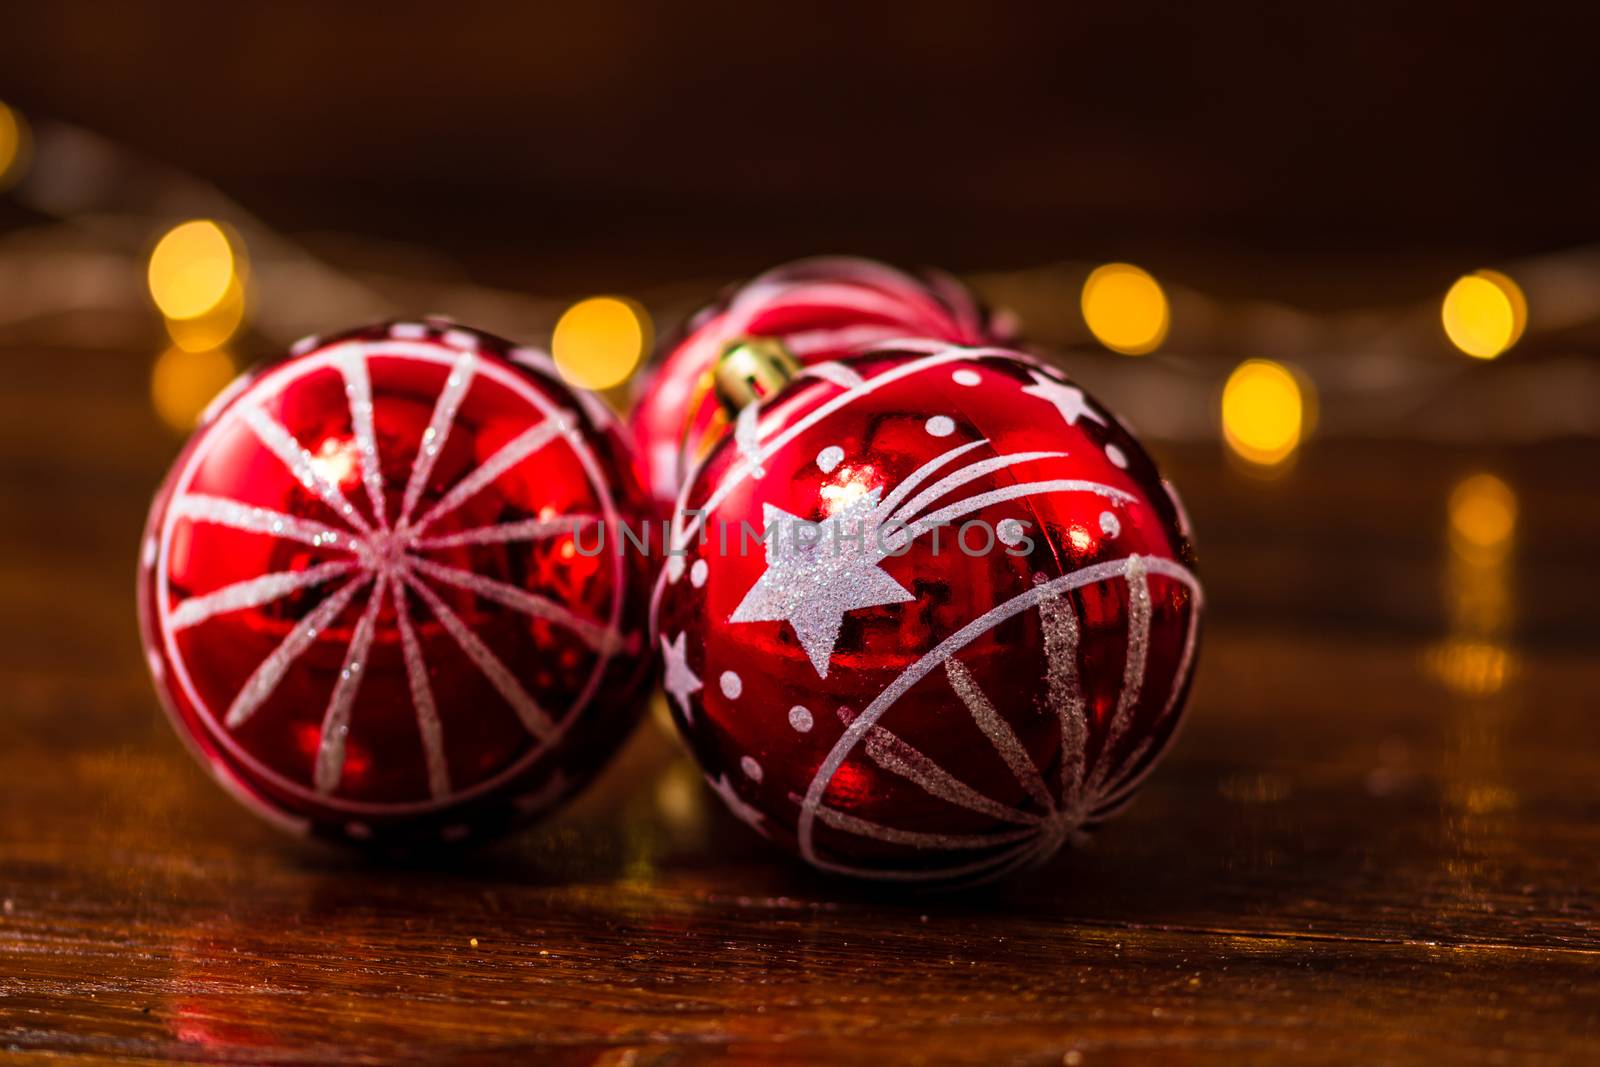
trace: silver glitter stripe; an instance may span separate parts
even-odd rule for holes
[[[301,485],[318,496],[346,521],[364,533],[371,533],[371,527],[344,495],[338,486],[325,477],[317,467],[311,454],[275,419],[259,407],[249,406],[242,410],[241,417],[265,446],[279,458]]]
[[[535,540],[550,536],[573,532],[602,520],[597,515],[574,515],[555,519],[531,519],[471,529],[444,536],[423,538],[416,542],[416,548],[423,550],[434,550],[474,544],[491,544],[527,540]]]
[[[972,496],[927,514],[884,538],[885,544],[893,550],[902,539],[913,539],[933,529],[997,503],[1030,496],[1062,492],[1091,492],[1113,499],[1131,502],[1133,498],[1129,494],[1097,482],[1072,479],[1060,479],[1016,484]]]
[[[617,644],[614,634],[605,627],[579,616],[553,601],[512,585],[468,571],[439,564],[430,560],[413,557],[411,562],[414,570],[443,583],[470,591],[532,617],[546,620],[569,629],[594,651],[615,651]]]
[[[185,629],[215,616],[271,602],[298,590],[315,586],[350,572],[357,565],[352,561],[334,561],[295,572],[275,572],[232,584],[207,594],[190,598],[180,603],[170,616],[170,624],[174,630]]]
[[[759,403],[749,403],[740,410],[736,419],[734,437],[737,451],[747,464],[751,475],[758,479],[764,477],[765,470],[761,462],[761,455],[759,431]]]
[[[1037,585],[997,605],[948,636],[890,681],[845,730],[813,775],[804,798],[796,830],[798,849],[807,861],[821,869],[881,880],[910,881],[946,876],[967,871],[884,871],[838,863],[818,855],[813,845],[814,812],[841,766],[866,733],[914,686],[954,654],[1007,619],[1035,607],[1046,598],[1126,575],[1130,560],[1122,558],[1095,563]],[[1148,572],[1168,576],[1187,585],[1198,597],[1200,588],[1194,576],[1178,562],[1157,557],[1146,561]],[[665,579],[660,580],[657,589],[664,588]]]
[[[434,799],[442,799],[450,793],[448,768],[443,749],[442,729],[428,676],[428,671],[412,621],[404,589],[396,586],[394,595],[398,627],[401,638],[403,656],[417,723],[423,746],[428,775],[430,794]]]
[[[1061,802],[1064,807],[1073,808],[1081,797],[1087,757],[1087,723],[1086,702],[1081,690],[1077,660],[1079,624],[1068,593],[1039,602],[1046,660],[1047,701],[1059,719],[1061,732],[1060,779]]]
[[[338,616],[370,579],[369,575],[361,574],[352,579],[305,616],[258,666],[236,696],[223,720],[229,729],[239,727],[271,696],[284,675],[296,660]]]
[[[1130,726],[1133,713],[1141,694],[1147,659],[1152,605],[1145,563],[1141,556],[1129,555],[1126,577],[1129,591],[1127,648],[1122,688],[1099,755],[1098,764],[1090,781],[1098,789],[1116,768],[1111,763],[1116,745],[1120,743]]]
[[[352,533],[312,520],[298,517],[224,498],[197,494],[188,494],[178,498],[174,506],[176,514],[196,522],[210,523],[247,532],[264,533],[318,547],[334,548],[357,553],[362,551],[364,543]]]
[[[372,391],[365,355],[359,347],[353,345],[341,350],[332,360],[344,379],[345,391],[361,465],[362,477],[366,493],[380,529],[388,529],[388,523],[382,474],[374,428]]]
[[[567,430],[568,422],[566,412],[560,414],[526,430],[504,446],[479,467],[457,484],[427,513],[412,526],[412,532],[419,533],[429,525],[459,507],[478,492]]]
[[[459,407],[471,384],[475,371],[476,357],[470,352],[464,352],[456,360],[436,401],[435,406],[412,466],[403,498],[399,521],[403,527],[412,516],[453,426]]]
[[[966,706],[974,720],[1006,764],[1019,784],[1040,804],[1049,811],[1055,811],[1055,801],[1022,743],[989,701],[965,666],[952,656],[944,662],[944,666],[951,687]]]
[[[984,835],[960,835],[903,830],[856,817],[829,807],[818,807],[816,816],[826,825],[834,829],[888,843],[920,848],[957,849],[970,849],[995,847],[1029,839],[1038,835],[1038,828],[1025,828]],[[797,805],[802,799],[796,794],[790,797]]]
[[[844,364],[836,362],[826,362],[811,366],[802,371],[800,376],[813,377],[849,390],[865,383],[860,374]]]
[[[1058,451],[1033,451],[993,457],[969,464],[940,479],[918,494],[899,511],[899,518],[909,522],[914,519],[925,507],[956,489],[975,480],[1017,465],[1038,460],[1064,457],[1066,453]]]
[[[978,439],[952,448],[936,456],[922,465],[902,480],[881,503],[877,509],[875,517],[880,521],[888,516],[920,485],[937,470],[952,460],[988,443],[988,439]]]
[[[1173,676],[1167,698],[1152,728],[1158,727],[1175,711],[1184,681],[1188,676],[1197,642],[1200,610],[1202,610],[1203,594],[1196,582],[1189,587],[1190,611],[1183,650],[1179,663]],[[1135,770],[1148,747],[1148,742],[1123,763],[1130,770],[1105,785],[1102,795],[1099,799],[1101,803],[1113,803],[1139,786],[1145,776],[1153,766],[1153,761],[1140,770]],[[1172,731],[1162,743],[1171,744]]]
[[[374,637],[376,621],[390,580],[380,577],[356,626],[323,718],[321,735],[313,776],[314,786],[319,793],[329,794],[338,786],[344,765],[351,712],[367,667],[368,657]]]
[[[426,584],[407,574],[406,582],[426,604],[445,629],[514,710],[528,731],[537,739],[543,740],[556,730],[555,723],[528,693],[507,667]]]
[[[911,781],[931,795],[952,804],[1008,822],[1034,825],[1043,821],[1041,816],[1016,809],[985,796],[953,776],[925,754],[885,728],[875,726],[866,736],[863,746],[869,758],[882,769]],[[854,717],[848,709],[840,708],[840,717],[847,727]]]

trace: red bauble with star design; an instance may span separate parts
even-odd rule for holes
[[[779,266],[733,289],[692,317],[678,336],[666,345],[656,368],[645,380],[629,420],[638,455],[646,467],[643,480],[662,507],[671,508],[693,465],[725,431],[728,421],[714,391],[714,370],[720,355],[734,342],[755,338],[780,341],[800,364],[821,363],[856,354],[878,343],[906,337],[929,338],[964,344],[1005,343],[1013,333],[1004,316],[990,315],[967,288],[947,275],[930,270],[917,277],[881,263],[854,257],[816,257]]]
[[[216,779],[258,812],[290,829],[387,848],[488,836],[548,808],[592,776],[634,723],[649,676],[640,636],[648,560],[602,549],[601,528],[639,520],[647,506],[624,443],[602,406],[561,386],[546,356],[446,322],[378,326],[300,344],[292,355],[240,379],[214,403],[153,500],[138,579],[141,625],[151,671],[176,728]]]
[[[948,881],[993,877],[1040,860],[1126,803],[1172,737],[1180,718],[1194,663],[1201,601],[1187,525],[1176,496],[1130,433],[1064,375],[1018,352],[907,341],[866,356],[808,370],[770,400],[749,407],[697,472],[673,521],[675,555],[657,580],[651,633],[665,659],[665,683],[677,722],[712,785],[738,817],[822,869],[869,878]]]

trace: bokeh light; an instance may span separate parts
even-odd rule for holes
[[[1221,409],[1224,437],[1230,448],[1248,462],[1266,467],[1276,466],[1289,458],[1300,444],[1308,425],[1308,396],[1299,379],[1288,367],[1270,360],[1252,359],[1240,364],[1230,375],[1224,387]]]
[[[1097,267],[1085,281],[1081,296],[1081,307],[1085,322],[1095,338],[1108,348],[1126,355],[1141,355],[1154,351],[1165,340],[1170,324],[1170,309],[1165,293],[1153,277],[1142,269],[1127,263],[1113,263]]]
[[[0,189],[8,188],[18,180],[26,170],[30,152],[31,139],[28,127],[22,116],[0,101]]]
[[[611,388],[627,380],[639,364],[652,342],[652,326],[648,313],[635,302],[622,297],[598,296],[579,301],[562,314],[553,332],[552,353],[560,373],[570,384],[594,390]]]
[[[1482,473],[1464,478],[1452,491],[1448,507],[1451,545],[1458,556],[1476,563],[1495,563],[1505,558],[1511,548],[1517,521],[1518,505],[1515,493],[1507,483],[1492,474]]]
[[[164,235],[151,253],[147,272],[150,293],[161,312],[170,319],[195,319],[210,312],[225,299],[236,280],[236,260],[232,244],[220,226],[211,220],[192,220],[176,226]]]
[[[199,352],[220,347],[232,338],[242,323],[246,307],[244,284],[236,272],[222,299],[208,311],[194,318],[165,320],[168,333],[176,346],[191,352]]]
[[[1509,648],[1496,642],[1463,638],[1457,638],[1434,645],[1423,654],[1423,664],[1435,679],[1451,690],[1469,696],[1487,696],[1502,690],[1513,672],[1515,657]]]
[[[1495,271],[1481,270],[1457,280],[1446,294],[1441,309],[1443,327],[1450,341],[1463,353],[1481,359],[1492,359],[1504,352],[1519,340],[1526,325],[1527,303],[1520,288],[1510,277]]]
[[[191,431],[211,400],[231,382],[238,372],[234,361],[226,350],[189,351],[174,345],[157,358],[153,368],[150,387],[153,407],[162,420],[175,430],[186,434]]]

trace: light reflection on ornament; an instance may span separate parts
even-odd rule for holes
[[[1085,281],[1080,300],[1083,315],[1090,332],[1106,347],[1125,355],[1144,355],[1157,349],[1165,339],[1170,325],[1170,307],[1163,289],[1147,271],[1127,263],[1111,263],[1096,268]]]
[[[552,353],[559,371],[567,383],[597,391],[617,386],[629,378],[652,343],[652,324],[647,311],[635,301],[616,296],[598,296],[583,300],[568,308],[557,322],[552,337]]]
[[[150,385],[152,405],[162,420],[175,430],[184,433],[191,431],[208,404],[238,373],[232,356],[224,349],[190,351],[174,346],[160,355],[153,366]]]
[[[1514,345],[1520,338],[1526,325],[1527,305],[1521,288],[1505,274],[1490,270],[1480,270],[1457,280],[1446,293],[1441,309],[1442,324],[1449,339],[1462,353],[1481,359],[1493,359]]]
[[[193,220],[176,225],[160,239],[150,256],[147,272],[149,291],[157,306],[166,317],[174,319],[193,319],[208,313],[225,299],[235,278],[236,260],[232,243],[219,225],[212,220]]]
[[[349,438],[330,436],[323,440],[312,454],[311,464],[323,478],[342,488],[354,485],[359,467],[359,452],[355,441]]]
[[[871,464],[841,466],[830,481],[820,488],[819,493],[824,502],[824,513],[830,516],[841,511],[870,492],[880,483],[877,469]]]

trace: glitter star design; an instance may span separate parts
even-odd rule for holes
[[[880,567],[884,553],[871,519],[878,506],[881,488],[861,495],[815,530],[814,539],[806,521],[770,503],[765,505],[763,516],[767,567],[728,620],[735,623],[778,621],[789,623],[818,674],[826,678],[844,615],[856,610],[913,600],[914,596]]]
[[[1091,410],[1081,389],[1058,382],[1038,371],[1029,371],[1035,384],[1023,388],[1022,392],[1043,400],[1056,408],[1067,425],[1075,426],[1080,417],[1104,425],[1103,420]]]
[[[689,696],[703,688],[702,680],[688,666],[685,647],[686,633],[680,633],[672,642],[662,638],[660,644],[665,667],[664,688],[673,698],[687,721],[692,723],[694,718]]]

